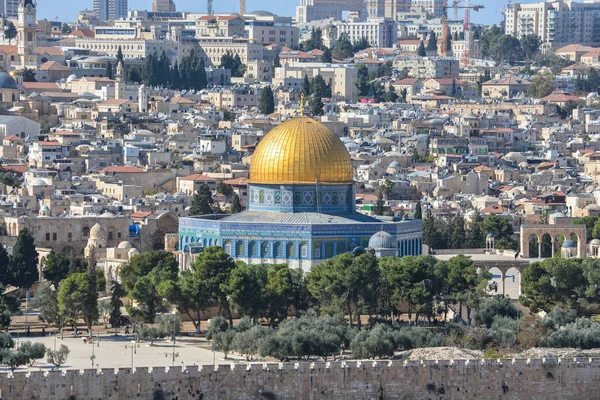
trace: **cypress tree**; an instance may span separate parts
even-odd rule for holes
[[[191,209],[190,207],[189,215],[193,216],[196,215],[205,215],[214,213],[213,207],[213,203],[212,194],[210,190],[206,184],[201,184],[197,192],[193,195]]]
[[[105,70],[105,77],[109,79],[113,79],[114,77],[112,65],[110,61],[108,61]]]
[[[242,211],[242,208],[238,194],[235,194],[232,203],[231,213],[234,214],[238,213]]]
[[[38,279],[38,254],[36,250],[34,237],[29,233],[27,229],[20,230],[20,232],[13,248],[12,259],[10,265],[9,283],[15,287],[24,288],[30,288]]]
[[[415,219],[422,219],[422,206],[420,200],[416,205],[414,216]]]
[[[260,110],[261,114],[265,115],[272,114],[275,110],[274,95],[270,86],[266,86],[263,90],[261,94],[260,103]]]
[[[426,52],[425,47],[423,41],[421,41],[417,51],[417,55],[421,57],[425,57],[426,56]]]
[[[305,75],[304,78],[302,86],[302,94],[303,92],[305,97],[306,97],[310,96],[311,92],[311,87],[309,79],[307,75]]]

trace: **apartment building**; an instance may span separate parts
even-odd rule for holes
[[[350,0],[342,1],[320,0],[300,0],[300,5],[296,6],[296,21],[300,24],[327,19],[342,20],[343,13],[348,11],[355,12],[362,14],[366,13],[365,0]]]
[[[333,22],[336,32],[337,40],[345,36],[350,42],[355,43],[359,41],[363,38],[367,39],[372,47],[380,47],[391,48],[397,43],[398,37],[398,27],[396,22],[390,19],[380,18],[370,18],[365,21],[356,21],[352,20]]]
[[[93,10],[101,21],[105,21],[126,18],[127,16],[128,3],[127,0],[93,0]]]
[[[299,92],[302,87],[302,82],[305,76],[311,79],[319,74],[327,83],[331,82],[333,95],[341,96],[347,99],[355,99],[357,95],[356,81],[358,76],[357,69],[354,65],[339,64],[305,63],[289,63],[275,69],[273,81],[273,86],[280,86],[286,88],[297,88]]]
[[[509,5],[505,13],[505,33],[520,38],[527,35],[534,34],[540,37],[542,42],[547,46],[558,47],[573,43],[588,45],[600,44],[600,2],[594,1],[575,2],[570,0],[560,0],[528,4],[518,3]]]

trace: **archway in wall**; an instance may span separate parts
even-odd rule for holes
[[[502,273],[499,268],[495,267],[491,267],[488,271],[492,276],[488,282],[488,286],[487,288],[488,294],[493,295],[502,294]]]
[[[65,246],[62,250],[62,254],[63,253],[71,255],[75,255],[76,253],[75,249],[73,247],[69,246]]]
[[[505,295],[512,299],[518,299],[520,295],[521,279],[521,272],[516,268],[512,267],[507,270],[505,278]]]
[[[539,250],[539,243],[538,236],[535,234],[531,234],[529,238],[529,256],[532,258],[538,258],[540,257]]]
[[[552,257],[553,252],[552,251],[552,239],[550,235],[551,234],[546,233],[542,235],[541,252],[541,258],[548,258]]]
[[[568,236],[570,240],[572,240],[575,244],[575,248],[578,249],[579,247],[579,238],[576,233],[572,233]],[[577,253],[578,258],[579,257],[582,256]],[[585,257],[585,253],[583,256]]]

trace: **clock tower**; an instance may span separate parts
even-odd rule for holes
[[[18,23],[17,27],[18,33],[18,53],[21,60],[22,69],[23,68],[27,67],[32,68],[37,68],[36,34],[37,26],[36,9],[36,5],[33,0],[20,0],[18,10]]]

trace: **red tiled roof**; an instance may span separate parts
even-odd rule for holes
[[[23,82],[22,85],[25,89],[38,90],[59,90],[60,88],[56,83],[52,82]]]
[[[55,141],[41,141],[38,143],[42,146],[61,146],[61,144],[59,142]]]
[[[218,179],[209,177],[205,175],[201,174],[193,174],[188,176],[180,178],[178,179],[185,181],[199,181],[214,182],[218,181]]]
[[[131,218],[146,218],[152,215],[152,212],[148,212],[138,211],[131,214],[130,215]]]
[[[24,140],[15,135],[11,135],[9,136],[4,138],[4,140],[17,141],[22,141]]]
[[[22,174],[28,170],[29,170],[29,166],[27,165],[17,164],[19,165],[0,165],[0,172],[12,172]]]
[[[234,178],[236,179],[232,179],[223,181],[223,183],[228,185],[243,186],[247,186],[246,179],[242,178]]]
[[[100,173],[144,173],[145,171],[137,167],[133,166],[110,166],[100,170]]]

